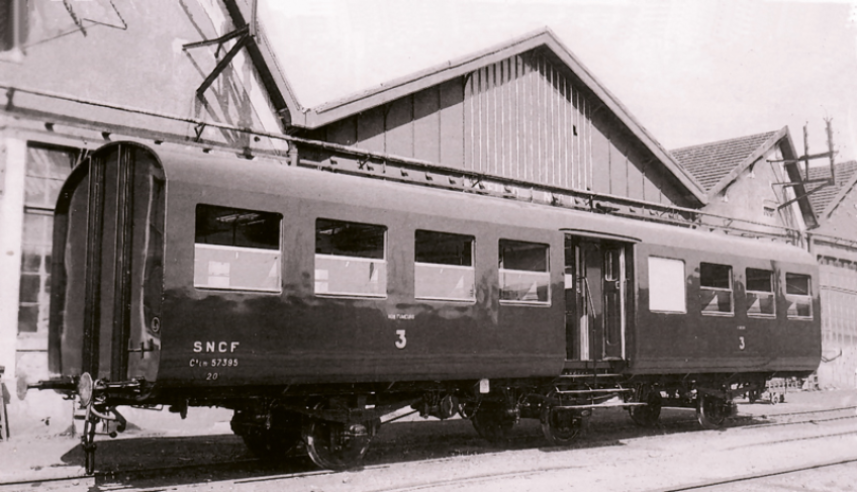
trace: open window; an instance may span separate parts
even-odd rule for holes
[[[385,226],[317,218],[316,225],[315,279],[315,293],[321,295],[329,295],[363,297],[385,297],[387,288],[387,266],[385,256],[386,228]]]
[[[700,263],[700,283],[699,294],[701,309],[702,313],[706,315],[734,315],[733,306],[732,271],[732,266],[708,263]]]
[[[475,301],[475,278],[473,262],[474,237],[470,236],[422,230],[417,230],[415,236],[415,297],[420,299],[466,301]]]
[[[501,239],[499,245],[500,301],[506,303],[550,304],[549,245],[543,244]]]
[[[275,292],[281,292],[281,214],[201,204],[196,206],[194,275],[194,287],[201,288]]]
[[[812,307],[811,276],[791,273],[786,273],[786,300],[788,304],[787,315],[790,318],[799,318],[812,319]]]
[[[651,312],[676,313],[686,313],[685,274],[685,264],[682,260],[658,257],[648,257],[649,277],[649,308]]]
[[[775,302],[775,297],[773,287],[773,272],[770,270],[746,268],[746,283],[747,315],[753,317],[776,317]]]

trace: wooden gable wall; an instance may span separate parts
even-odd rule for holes
[[[686,191],[666,167],[549,51],[536,49],[481,68],[462,77],[447,81],[309,132],[307,137],[403,157],[414,158],[448,167],[568,189],[584,190],[670,205],[687,206]]]

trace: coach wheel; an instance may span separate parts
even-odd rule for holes
[[[375,435],[380,424],[379,420],[347,424],[339,422],[317,419],[308,419],[302,430],[302,435],[309,456],[315,464],[322,468],[337,470],[343,470],[358,467],[367,451],[371,442]]]
[[[702,393],[699,393],[697,399],[697,418],[701,426],[706,429],[717,429],[723,427],[730,412],[731,405],[726,400]]]
[[[658,422],[662,404],[661,392],[649,385],[643,385],[638,390],[637,401],[643,403],[647,404],[643,406],[634,406],[629,408],[629,413],[633,422],[639,426],[644,427],[650,427],[655,426]]]
[[[553,445],[568,445],[581,436],[585,428],[586,418],[577,410],[549,405],[545,405],[542,409],[540,420],[543,433],[546,439]]]
[[[501,443],[507,440],[516,421],[507,414],[502,404],[494,402],[484,401],[479,407],[471,418],[472,423],[479,436],[493,443]]]

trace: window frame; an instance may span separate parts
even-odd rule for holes
[[[502,305],[515,305],[537,307],[547,307],[551,306],[551,297],[552,293],[550,259],[551,244],[532,241],[504,238],[499,238],[497,242],[498,248],[497,256],[498,262],[498,287],[499,303]],[[514,274],[535,275],[543,276],[546,280],[546,301],[535,300],[507,299],[503,299],[504,285],[504,272],[509,272]],[[505,242],[520,243],[544,247],[545,259],[545,271],[531,270],[522,270],[507,268],[503,268],[504,261],[502,244]]]
[[[700,262],[700,274],[698,298],[701,300],[702,291],[721,292],[729,292],[730,311],[707,311],[700,301],[700,315],[707,316],[734,317],[735,313],[734,284],[733,267],[730,265],[706,262]],[[728,279],[729,287],[727,288],[708,286],[703,286],[703,265],[709,265],[717,267],[724,267],[728,269]]]
[[[772,319],[777,317],[777,307],[774,277],[775,271],[761,268],[746,267],[745,270],[745,298],[747,306],[747,310],[746,313],[748,317],[757,318],[763,318]],[[749,309],[751,304],[749,294],[757,295],[758,294],[764,294],[768,296],[773,304],[773,313],[751,313]],[[749,278],[750,280],[749,270],[768,272],[769,274],[770,291],[762,291],[754,290],[749,288]]]
[[[471,235],[454,233],[424,229],[416,229],[414,235],[414,298],[420,300],[473,303],[476,303],[475,265],[476,237]],[[420,232],[464,238],[469,240],[470,252],[470,265],[457,265],[449,263],[423,262],[417,261],[419,255],[417,250],[420,243],[416,240]],[[468,297],[444,297],[421,295],[418,293],[419,287],[419,267],[433,269],[445,269],[450,268],[454,270],[462,270],[470,274],[470,291],[471,295]]]
[[[786,309],[786,314],[788,319],[801,320],[810,320],[814,319],[813,297],[812,292],[813,287],[812,276],[808,274],[789,272],[784,272],[784,293],[787,304]],[[807,284],[807,294],[791,294],[788,292],[789,286],[788,280],[790,275],[806,278]],[[789,309],[791,302],[796,299],[799,300],[804,300],[809,308],[809,315],[806,316],[802,316],[798,314],[794,315],[790,314]]]
[[[647,259],[648,276],[647,281],[648,295],[649,299],[648,306],[650,313],[665,314],[687,314],[687,287],[686,283],[687,275],[687,265],[685,259],[674,258],[656,255],[650,255]],[[653,275],[652,260],[673,262],[677,264],[680,263],[682,268],[682,274],[680,284],[682,288],[682,292],[680,298],[683,306],[681,310],[662,308],[657,309],[652,307],[653,297],[652,281]]]
[[[269,248],[229,245],[217,243],[201,243],[196,241],[198,232],[196,221],[194,227],[194,276],[193,284],[196,289],[206,291],[233,292],[249,292],[261,294],[280,295],[283,291],[283,248],[284,240],[283,236],[284,226],[283,221],[284,217],[282,213],[260,210],[256,210],[205,203],[197,203],[194,209],[194,217],[195,221],[199,219],[200,207],[206,207],[217,209],[230,210],[261,214],[277,219],[277,248]],[[277,275],[275,287],[268,288],[264,287],[240,285],[234,286],[225,286],[197,283],[198,261],[201,251],[215,252],[219,251],[240,254],[262,254],[272,258],[276,268]],[[230,277],[231,273],[232,264],[230,263]],[[209,275],[209,279],[213,276]]]
[[[387,250],[389,234],[389,229],[386,225],[348,220],[335,219],[324,217],[317,217],[314,221],[313,294],[318,297],[338,298],[373,299],[386,299],[388,295],[388,269]],[[377,227],[383,229],[383,235],[381,253],[381,258],[377,258],[330,253],[319,253],[318,237],[319,231],[319,221]],[[379,289],[380,293],[352,292],[341,292],[325,290],[319,292],[319,285],[324,284],[329,284],[329,277],[322,279],[320,274],[322,270],[318,268],[318,258],[325,260],[377,264],[383,265],[383,288]],[[330,270],[326,270],[328,276]]]

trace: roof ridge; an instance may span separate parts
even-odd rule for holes
[[[669,150],[670,153],[711,146],[758,137],[765,137],[766,139],[780,131],[781,130],[771,130],[773,131],[763,132],[755,134],[731,138],[688,146],[678,148]]]

